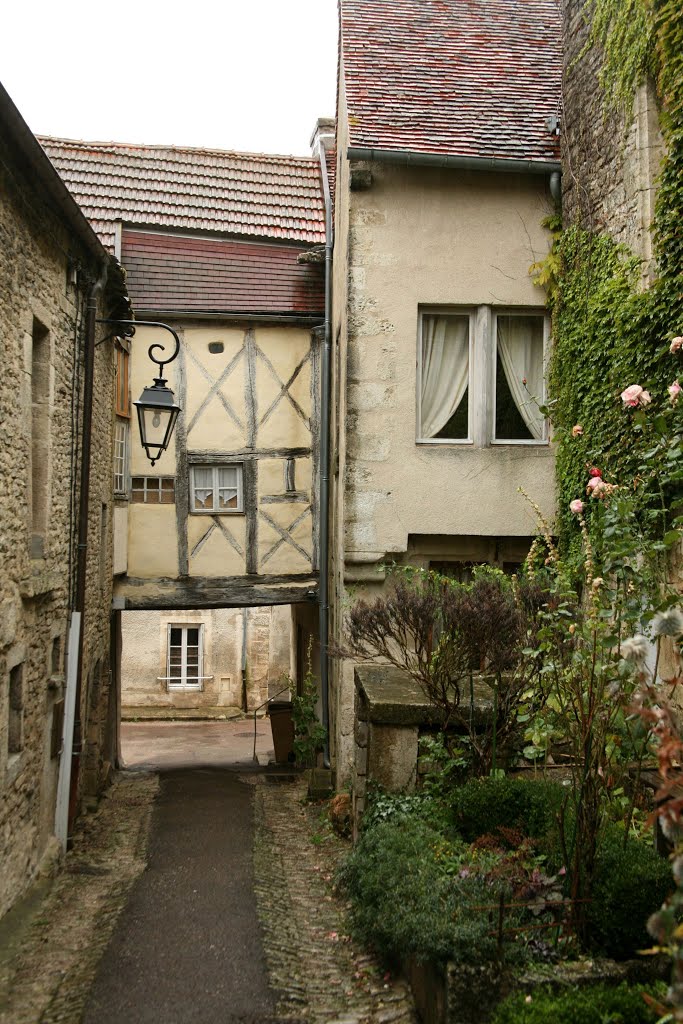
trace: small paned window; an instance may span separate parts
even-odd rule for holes
[[[198,690],[202,688],[203,646],[203,627],[199,625],[183,625],[169,624],[168,633],[167,684],[169,690],[186,689]]]
[[[171,477],[132,477],[131,499],[133,503],[162,504],[173,504],[175,500],[175,480]]]
[[[129,422],[118,418],[115,422],[114,435],[113,465],[114,491],[119,496],[127,493],[126,481],[127,477],[127,465]]]
[[[191,510],[195,513],[231,513],[243,511],[242,463],[221,466],[191,466]]]
[[[116,403],[115,410],[117,415],[130,418],[129,366],[129,352],[117,344],[115,348],[116,356]]]

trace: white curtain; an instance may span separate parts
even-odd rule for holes
[[[543,318],[538,316],[497,316],[497,337],[498,351],[513,399],[532,437],[537,440],[542,440],[544,435],[544,417],[537,406],[543,403]]]
[[[434,316],[425,315],[422,320],[421,438],[433,438],[443,429],[457,409],[467,389],[469,376],[469,316]]]

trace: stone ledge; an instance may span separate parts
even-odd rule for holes
[[[55,571],[40,571],[22,579],[19,583],[20,596],[24,600],[32,600],[50,593],[59,587],[60,583],[60,574]]]
[[[426,698],[420,687],[405,673],[389,665],[365,664],[355,666],[354,674],[357,696],[357,713],[360,720],[378,724],[402,726],[439,726],[440,718],[438,711]],[[473,718],[475,724],[485,721],[493,711],[492,692],[483,676],[473,678],[474,695]]]
[[[151,720],[240,720],[253,717],[253,713],[245,714],[240,708],[229,706],[222,707],[188,708],[143,706],[145,707],[125,706],[121,708],[121,717],[122,721]],[[256,715],[260,718],[264,716]]]

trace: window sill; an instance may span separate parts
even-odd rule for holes
[[[220,510],[202,510],[190,509],[190,515],[203,516],[207,515],[211,516],[220,515],[218,516],[227,515],[245,515],[245,511],[242,509],[228,510],[224,509]]]
[[[467,446],[473,447],[474,443],[472,439],[448,439],[444,438],[424,439],[416,438],[416,444],[422,446],[440,446],[447,445],[460,447]]]
[[[499,440],[495,439],[491,441],[491,445],[497,447],[517,447],[521,446],[525,447],[542,448],[550,448],[550,442],[548,439],[542,440],[535,440],[520,439],[516,440],[512,439],[503,439]]]

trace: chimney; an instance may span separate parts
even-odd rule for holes
[[[319,118],[316,123],[310,142],[313,157],[317,155],[322,147],[324,151],[334,144],[336,123],[334,118]]]

